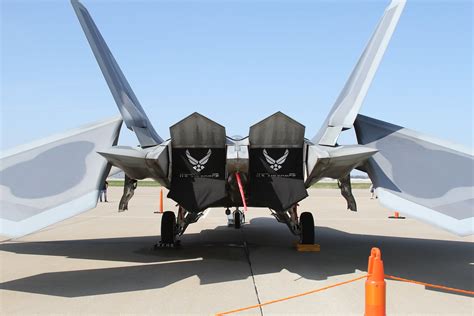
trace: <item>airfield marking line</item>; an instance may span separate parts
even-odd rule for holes
[[[137,267],[140,266],[144,266],[151,265],[149,266],[158,265],[162,265],[179,263],[194,262],[201,261],[205,260],[201,257],[196,258],[186,259],[174,260],[158,262],[149,262],[141,263],[138,265],[132,265]],[[131,261],[122,261],[125,262],[129,262]],[[131,262],[133,264],[136,262]]]
[[[262,303],[233,310],[219,313],[216,314],[216,316],[226,315],[243,311],[256,308],[258,307],[260,308],[263,306],[272,304],[296,298],[323,291],[332,288],[350,283],[366,278],[367,278],[368,274],[365,274],[365,275],[352,279],[334,284],[324,287],[310,291],[290,296]]]
[[[243,230],[243,226],[240,229],[242,240],[243,238],[243,249],[248,263],[254,289],[258,304],[259,306],[261,302],[257,286],[250,256],[250,252],[247,241],[245,239],[245,234]],[[260,315],[263,316],[263,311],[262,307],[258,306],[260,311]]]
[[[388,278],[399,281],[421,285],[422,285],[433,288],[441,289],[449,291],[467,294],[472,295],[474,295],[474,291],[465,290],[448,287],[444,286],[427,283],[414,280],[406,279],[394,276],[389,275],[385,275],[386,278]]]

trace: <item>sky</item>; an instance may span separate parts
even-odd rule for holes
[[[83,0],[158,133],[164,138],[169,138],[169,126],[196,111],[225,126],[227,135],[248,135],[249,127],[277,111],[283,112],[306,126],[306,137],[311,138],[317,132],[363,50],[389,1],[103,1]],[[41,1],[1,0],[1,134],[0,151],[119,114],[91,51],[69,1]],[[366,98],[360,113],[473,148],[473,1],[434,1],[408,0],[405,10]],[[138,144],[133,134],[123,129],[120,143],[130,145]],[[351,129],[343,134],[340,143],[356,143]]]

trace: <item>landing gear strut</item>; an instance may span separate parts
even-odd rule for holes
[[[357,205],[354,197],[352,191],[350,179],[350,174],[349,174],[344,177],[340,178],[337,182],[338,185],[341,191],[342,196],[346,199],[347,205],[347,209],[352,211],[357,212]]]
[[[239,210],[238,209],[233,212],[234,222],[234,228],[236,229],[240,229],[244,215],[242,214],[244,213]]]
[[[192,213],[187,211],[179,205],[177,217],[173,211],[165,211],[163,214],[161,224],[161,241],[155,247],[173,247],[178,246],[180,241],[177,238],[182,235],[185,231],[189,224],[196,222],[203,214],[203,212],[197,213]]]
[[[314,244],[315,240],[315,236],[314,221],[312,213],[308,212],[303,212],[300,217],[300,242],[302,244]]]
[[[159,246],[166,246],[164,247],[174,246],[176,242],[176,236],[177,238],[176,229],[177,227],[176,222],[176,217],[173,211],[165,211],[162,216],[161,227],[161,242],[160,240]]]
[[[233,226],[234,228],[239,229],[240,229],[243,223],[245,223],[245,213],[238,209],[237,207],[235,211],[231,213],[230,209],[226,209],[225,214],[227,215],[228,221],[228,226],[231,227]]]
[[[315,234],[314,219],[312,213],[308,212],[302,212],[298,221],[297,207],[296,205],[285,212],[276,212],[272,211],[272,215],[281,223],[285,223],[293,234],[299,236],[301,244],[314,244],[315,240]]]

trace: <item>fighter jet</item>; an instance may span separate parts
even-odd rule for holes
[[[15,237],[27,234],[96,206],[99,188],[109,173],[111,166],[119,167],[132,179],[152,178],[169,190],[168,197],[178,204],[177,214],[169,209],[163,213],[161,224],[161,244],[174,245],[190,224],[196,222],[207,208],[221,208],[226,211],[234,227],[238,228],[243,224],[246,207],[268,208],[279,222],[284,223],[303,245],[315,242],[315,227],[312,212],[298,213],[298,203],[309,195],[307,189],[323,178],[337,179],[352,211],[357,209],[350,187],[350,172],[355,169],[366,172],[372,181],[381,204],[460,235],[472,235],[474,194],[473,185],[473,151],[447,141],[440,140],[400,126],[358,114],[368,90],[405,6],[405,0],[394,0],[388,6],[343,89],[319,130],[313,138],[305,138],[305,126],[279,111],[250,127],[247,137],[229,137],[224,126],[198,113],[193,113],[170,127],[170,139],[165,140],[158,135],[87,10],[78,0],[71,0],[72,5],[118,108],[121,116],[84,127],[6,152],[1,159],[1,234]],[[137,136],[140,147],[118,146],[118,136],[122,123]],[[341,133],[354,127],[358,144],[341,146],[337,143]]]

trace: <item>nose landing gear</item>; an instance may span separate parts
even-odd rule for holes
[[[228,222],[228,227],[232,227],[232,226],[236,229],[240,229],[242,224],[245,223],[245,214],[238,208],[233,212],[231,213],[230,209],[228,207],[225,212],[227,216]]]

